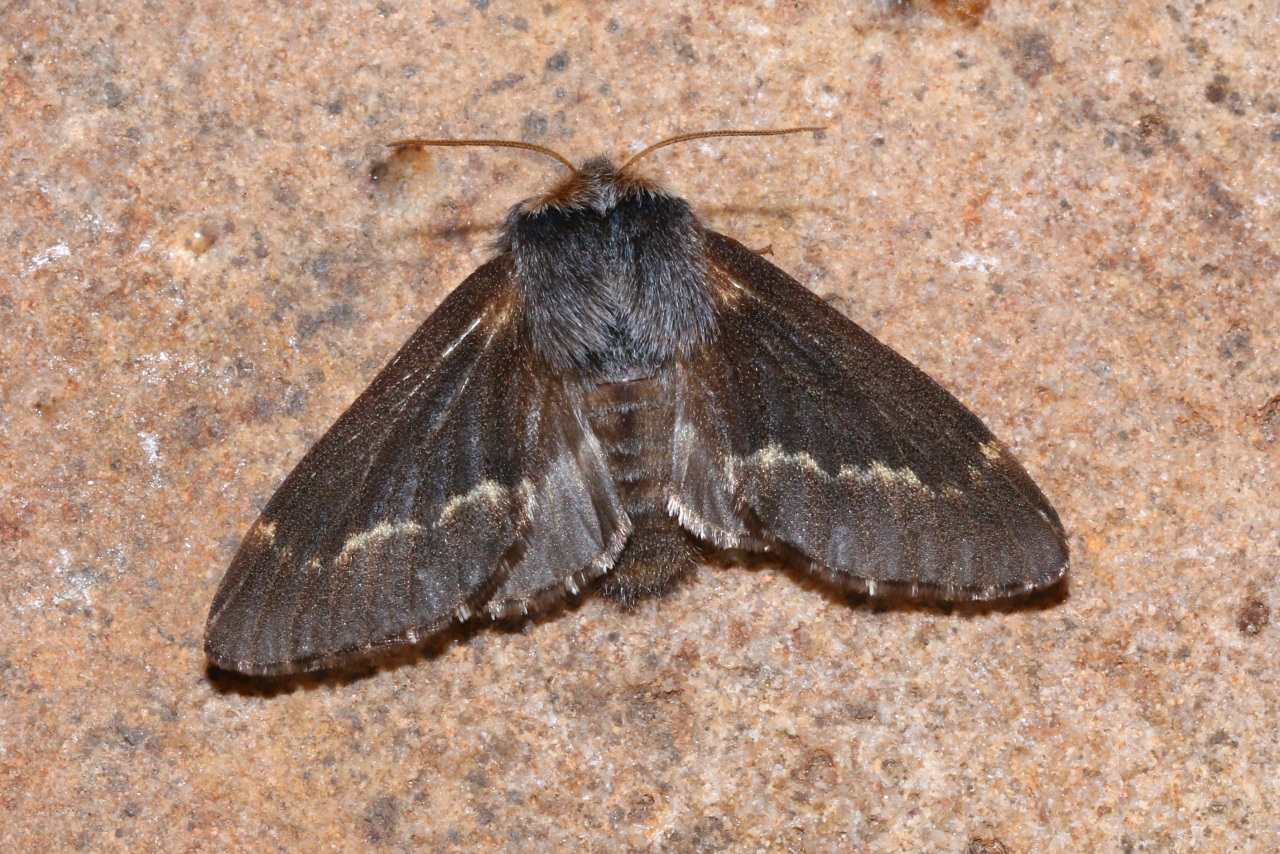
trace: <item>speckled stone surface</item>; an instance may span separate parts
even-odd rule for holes
[[[0,633],[0,850],[627,850],[964,851],[974,839],[1015,852],[1280,850],[1278,469],[1280,465],[1280,206],[1280,23],[1271,4],[1249,0],[1100,3],[1066,2],[663,4],[358,3],[268,4],[231,2],[6,3],[0,15]],[[632,151],[665,135],[704,128],[777,126],[818,121],[831,126],[823,138],[703,142],[664,151],[649,163],[715,227],[755,247],[938,378],[1009,442],[1061,511],[1075,556],[1068,595],[1024,607],[970,612],[857,604],[775,568],[706,568],[671,597],[628,614],[596,599],[525,626],[458,635],[378,670],[272,686],[210,676],[199,645],[210,598],[243,533],[284,475],[446,293],[485,257],[487,237],[508,206],[556,177],[555,163],[517,152],[447,151],[389,161],[381,143],[407,135],[523,137],[577,156]]]

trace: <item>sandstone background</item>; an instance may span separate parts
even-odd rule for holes
[[[321,2],[92,2],[7,3],[0,21],[0,683],[0,846],[7,850],[739,850],[963,852],[973,839],[1014,852],[1275,850],[1280,847],[1277,471],[1280,464],[1280,362],[1276,335],[1280,174],[1279,19],[1273,5],[1249,0],[1146,2],[693,3]],[[817,123],[830,126],[821,138],[710,141],[665,150],[648,163],[716,229],[773,252],[773,261],[939,379],[1009,443],[1059,508],[1075,556],[1067,595],[1018,608],[968,611],[857,603],[771,567],[706,568],[673,596],[627,615],[597,599],[524,626],[457,635],[379,669],[271,685],[209,675],[199,643],[210,598],[243,533],[285,474],[450,289],[482,261],[505,209],[558,177],[555,163],[518,152],[454,150],[390,160],[382,143],[409,135],[514,137],[549,145],[572,157],[624,153],[685,130]]]

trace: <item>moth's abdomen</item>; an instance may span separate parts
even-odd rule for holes
[[[603,449],[613,481],[632,523],[632,535],[617,562],[601,585],[601,590],[629,607],[641,596],[664,593],[675,579],[687,572],[692,564],[692,539],[667,512],[675,411],[668,383],[663,375],[648,378],[598,385],[585,396],[589,423]]]
[[[615,484],[628,512],[632,515],[665,510],[665,480],[670,468],[674,407],[665,382],[657,377],[596,385],[585,397],[589,423],[603,450]]]

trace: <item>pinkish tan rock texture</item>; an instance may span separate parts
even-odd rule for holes
[[[0,850],[542,851],[1264,851],[1280,849],[1280,500],[1280,88],[1280,20],[1267,2],[1034,2],[506,3],[15,2],[0,11],[0,711]],[[521,137],[579,156],[630,151],[678,131],[826,123],[823,137],[706,141],[662,151],[648,163],[717,229],[773,252],[772,259],[949,387],[1010,444],[1056,505],[1070,533],[1074,559],[1068,595],[1022,607],[972,611],[857,603],[773,567],[709,566],[670,597],[626,614],[600,599],[521,626],[458,634],[380,668],[278,685],[210,676],[200,646],[209,599],[248,525],[284,475],[446,293],[479,263],[505,209],[557,176],[555,163],[518,152],[460,150],[389,159],[382,143],[408,135]]]

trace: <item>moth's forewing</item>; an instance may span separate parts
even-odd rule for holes
[[[215,666],[251,673],[287,673],[339,663],[377,647],[412,641],[480,608],[501,589],[515,603],[572,580],[606,552],[616,553],[626,525],[596,449],[583,442],[563,382],[533,361],[514,316],[510,258],[501,258],[482,267],[454,291],[288,476],[247,535],[215,597],[206,629],[205,650]],[[580,525],[552,524],[554,513],[574,514]],[[545,531],[555,532],[554,547],[538,546]]]
[[[1054,585],[1066,572],[1068,553],[1062,524],[1039,488],[981,421],[934,381],[758,255],[725,236],[707,232],[706,243],[711,279],[719,300],[718,341],[682,364],[673,507],[688,527],[721,544],[776,545],[803,558],[813,570],[856,589],[957,600],[999,598]]]

